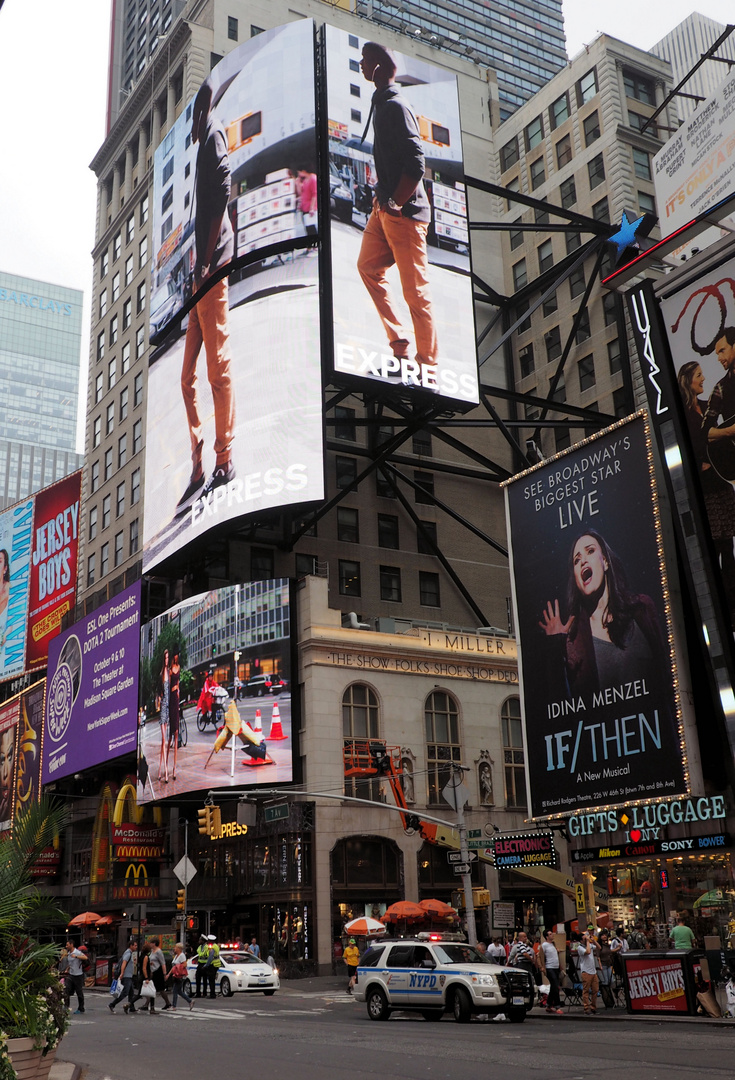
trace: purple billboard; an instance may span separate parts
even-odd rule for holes
[[[43,782],[47,783],[96,765],[131,751],[136,748],[138,695],[141,584],[137,582],[50,642],[45,719]]]

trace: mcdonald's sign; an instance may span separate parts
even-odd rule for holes
[[[122,866],[116,875],[116,880],[112,888],[112,899],[131,900],[143,900],[159,898],[159,888],[158,881],[149,877],[148,869],[143,861],[129,862],[122,877]]]
[[[133,879],[134,885],[137,886],[142,875],[144,886],[148,887],[148,876],[147,869],[144,863],[138,863],[136,867],[135,863],[130,863],[127,868],[125,874],[125,881],[127,885],[130,876],[132,875]]]

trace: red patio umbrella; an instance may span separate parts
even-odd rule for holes
[[[458,914],[455,908],[448,904],[437,899],[427,899],[419,902],[419,906],[423,909],[426,914],[436,919],[454,918]]]
[[[416,903],[408,901],[398,901],[388,907],[385,913],[382,917],[382,922],[420,921],[426,917],[426,911]]]
[[[98,914],[90,911],[86,911],[78,915],[71,919],[68,925],[71,926],[83,926],[96,924],[100,922],[101,916]]]
[[[107,915],[101,916],[97,922],[97,926],[108,926],[121,921],[121,916]]]

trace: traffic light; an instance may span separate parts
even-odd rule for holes
[[[189,931],[195,931],[199,929],[199,920],[197,916],[189,916],[186,921],[186,929]]]
[[[215,839],[221,837],[222,829],[221,810],[218,806],[211,807],[210,830],[210,836]]]
[[[177,891],[177,911],[185,911],[185,889],[183,888]]]
[[[198,811],[198,831],[200,835],[204,835],[211,836],[212,830],[212,815],[213,807],[206,805]]]

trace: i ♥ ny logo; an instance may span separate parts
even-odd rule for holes
[[[642,834],[640,829],[632,829],[630,832],[630,838],[632,842],[637,843],[641,838]]]

